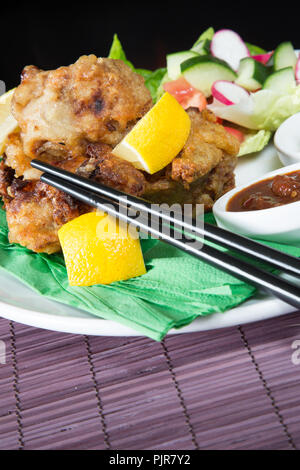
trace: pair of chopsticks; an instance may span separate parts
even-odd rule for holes
[[[45,173],[40,177],[42,181],[60,190],[89,205],[97,208],[123,221],[131,224],[143,231],[172,245],[197,258],[225,271],[241,280],[270,293],[289,304],[300,309],[300,288],[293,284],[263,269],[211,246],[204,244],[200,250],[184,237],[179,238],[163,230],[163,222],[176,229],[181,228],[184,235],[195,239],[196,236],[251,257],[258,261],[267,263],[272,267],[291,275],[300,277],[300,259],[284,253],[248,238],[207,223],[200,227],[194,222],[190,223],[182,220],[173,213],[158,210],[147,201],[121,192],[38,160],[31,160],[31,166]],[[127,208],[129,206],[139,213],[139,217],[133,216],[126,211],[120,211],[120,207]],[[154,227],[149,224],[149,216],[157,217],[161,223]]]

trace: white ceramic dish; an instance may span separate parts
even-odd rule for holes
[[[300,201],[280,206],[267,209],[241,212],[231,212],[227,210],[227,205],[229,201],[233,196],[246,187],[263,179],[267,179],[279,174],[284,174],[300,170],[300,161],[296,164],[284,167],[260,176],[230,191],[220,198],[214,205],[213,212],[219,226],[227,229],[247,236],[259,238],[263,240],[267,240],[288,243],[299,243],[300,237],[300,220],[299,216],[300,208]]]
[[[131,329],[118,323],[97,318],[81,310],[72,308],[56,302],[51,301],[43,297],[0,270],[0,315],[5,318],[28,325],[56,331],[78,334],[113,336],[135,336],[139,334]],[[186,327],[179,330],[173,330],[169,333],[184,333],[222,328],[271,318],[286,314],[294,310],[291,306],[278,299],[259,293],[255,297],[236,308],[223,313],[218,313],[205,317],[199,318]],[[274,146],[271,144],[259,154],[240,158],[236,173],[237,185],[243,185],[256,178],[281,166]]]
[[[275,133],[274,138],[274,144],[276,149],[278,153],[279,158],[284,166],[300,163],[300,113],[297,113],[284,121],[279,127]]]

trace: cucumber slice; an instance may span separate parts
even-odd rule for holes
[[[174,53],[167,55],[167,69],[170,80],[175,80],[181,75],[181,71],[180,67],[181,63],[191,58],[196,57],[200,54],[194,51],[181,51],[183,52]]]
[[[253,58],[243,58],[240,62],[238,73],[238,77],[235,82],[239,85],[245,88],[250,91],[256,90],[262,87],[262,85],[265,81],[269,74],[269,71],[267,67]]]
[[[295,68],[297,60],[297,56],[294,50],[293,46],[291,42],[284,42],[280,44],[279,44],[275,50],[274,53],[273,57],[274,63],[274,71],[279,70],[284,68],[291,67]]]
[[[190,84],[204,93],[205,97],[211,96],[211,88],[214,82],[218,80],[223,80],[234,81],[238,75],[231,69],[225,61],[207,55],[205,56],[201,56],[190,58],[181,64],[181,71],[183,75]]]
[[[279,93],[286,93],[292,89],[295,88],[296,84],[295,76],[293,67],[286,67],[275,72],[270,75],[266,80],[263,86],[263,89],[267,89]]]
[[[214,28],[210,27],[209,27],[202,33],[194,44],[192,48],[190,49],[192,49],[200,42],[207,39],[207,40],[211,41],[215,33]]]
[[[210,51],[210,45],[211,41],[207,39],[203,39],[205,40],[200,41],[193,46],[191,50],[192,51],[196,52],[200,55],[207,55]]]

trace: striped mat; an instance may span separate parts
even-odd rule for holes
[[[170,336],[160,343],[141,337],[97,337],[66,334],[38,329],[0,319],[0,449],[132,449],[181,450],[198,449],[300,449],[300,312],[278,318],[237,327],[205,332]]]

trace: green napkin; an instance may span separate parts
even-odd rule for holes
[[[145,275],[131,280],[114,283],[108,286],[76,287],[69,287],[65,264],[62,254],[47,255],[35,253],[19,245],[8,243],[5,211],[0,208],[0,267],[5,270],[45,297],[79,308],[99,317],[119,322],[134,329],[140,333],[156,340],[161,340],[171,328],[180,328],[192,322],[195,318],[217,312],[223,312],[240,304],[255,294],[255,288],[162,242],[153,239],[141,240],[147,271]],[[272,243],[269,245],[300,257],[300,248]],[[206,220],[214,222],[212,214],[207,214]]]

